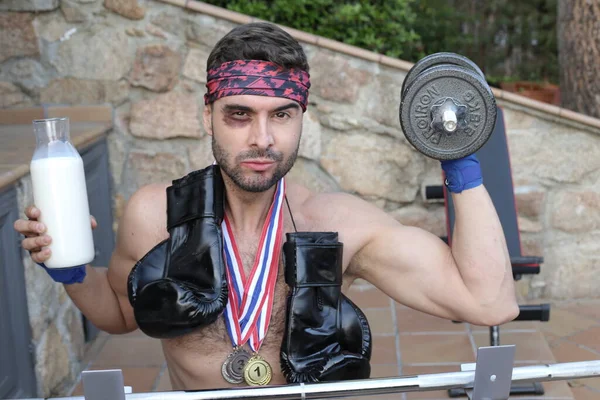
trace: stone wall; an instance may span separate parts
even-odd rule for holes
[[[553,299],[598,298],[600,283],[600,141],[599,132],[588,127],[569,124],[565,121],[506,103],[505,109],[509,143],[522,242],[525,253],[543,256],[545,260],[541,274],[532,279],[529,285],[520,287],[531,298],[544,297]]]
[[[88,104],[109,103],[115,108],[114,131],[110,136],[110,155],[115,191],[115,212],[118,217],[125,202],[137,188],[150,182],[169,180],[211,163],[210,140],[201,127],[206,58],[216,41],[236,23],[153,0],[32,0],[2,2],[0,16],[0,107],[13,107],[44,103]],[[290,176],[316,190],[344,190],[364,197],[406,224],[419,225],[437,235],[445,235],[443,205],[424,201],[421,195],[424,184],[441,184],[439,163],[417,153],[403,137],[398,119],[398,96],[406,70],[338,51],[303,42],[311,64],[312,88],[298,162]],[[600,205],[600,130],[508,101],[498,100],[505,110],[524,253],[546,257],[541,275],[518,282],[520,292],[529,298],[574,298],[597,297],[600,284],[599,263]]]

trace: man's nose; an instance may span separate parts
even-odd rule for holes
[[[262,117],[262,116],[255,119],[255,123],[253,126],[250,138],[251,143],[250,144],[257,147],[266,149],[274,144],[274,138],[272,132],[272,127],[267,117]]]

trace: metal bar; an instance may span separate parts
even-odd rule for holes
[[[550,304],[544,303],[545,304],[529,305],[519,305],[520,313],[514,321],[524,320],[531,321],[549,321],[550,315]]]
[[[140,393],[126,394],[126,400],[194,400],[217,399],[277,399],[281,400],[326,398],[334,397],[372,395],[405,392],[438,390],[473,387],[475,371],[462,371],[460,372],[442,373],[407,376],[335,382],[329,383],[295,384],[277,386],[207,390]],[[600,360],[517,367],[513,368],[512,375],[512,383],[539,382],[600,377]],[[83,396],[70,397],[52,398],[56,400],[86,400]]]

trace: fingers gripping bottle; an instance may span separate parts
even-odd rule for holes
[[[51,256],[44,264],[49,269],[69,268],[89,263],[94,259],[95,255],[83,161],[80,155],[70,141],[69,118],[64,118],[33,120],[33,127],[36,139],[36,147],[30,165],[33,190],[34,204],[40,211],[40,221],[46,225],[46,232],[52,239],[50,246]]]

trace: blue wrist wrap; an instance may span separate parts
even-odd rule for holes
[[[46,271],[55,282],[66,284],[82,283],[86,275],[86,266],[84,265],[69,268],[53,269],[48,268],[42,263],[36,263],[40,266],[46,270]]]
[[[445,183],[451,193],[460,193],[464,190],[470,189],[481,185],[483,182],[482,174],[479,162],[475,154],[463,158],[452,160],[445,160],[440,163],[446,175],[446,181]]]

